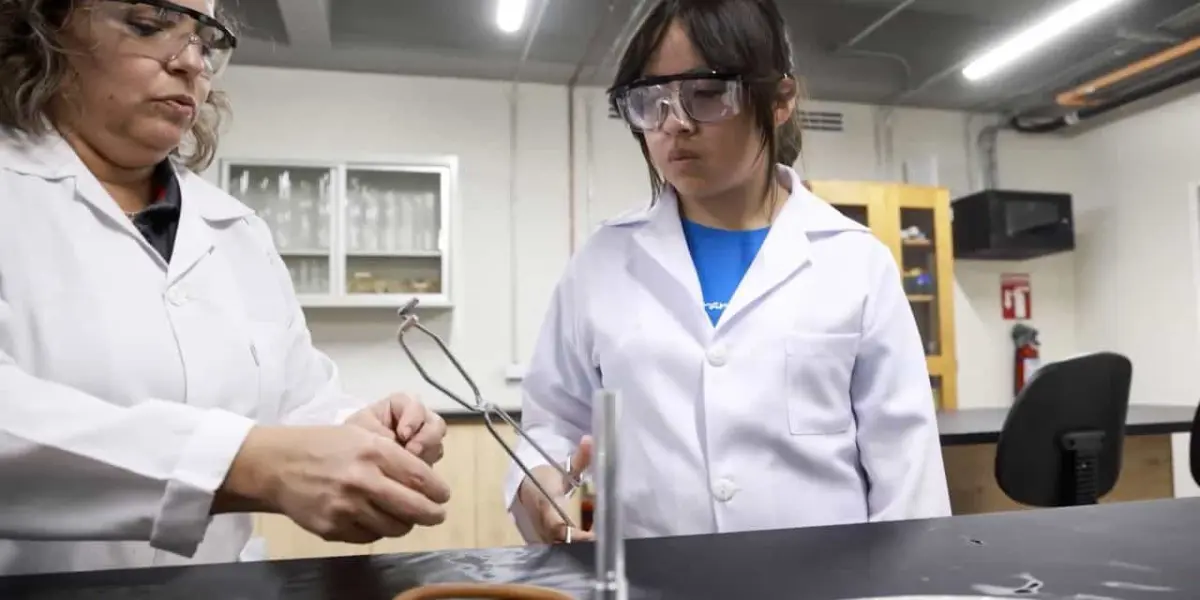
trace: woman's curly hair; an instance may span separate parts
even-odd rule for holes
[[[49,128],[45,116],[50,103],[63,92],[71,75],[71,69],[61,35],[68,18],[87,0],[0,0],[0,126],[33,135],[47,134]],[[218,142],[218,130],[221,120],[229,111],[229,105],[224,93],[212,90],[199,112],[196,121],[184,142],[189,150],[176,149],[175,154],[189,169],[198,172],[207,168],[215,158]],[[225,18],[221,11],[218,7],[218,17]]]

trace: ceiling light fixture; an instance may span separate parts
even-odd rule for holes
[[[1012,37],[973,61],[962,70],[962,74],[967,80],[976,81],[986,78],[1018,61],[1053,39],[1065,33],[1099,13],[1123,0],[1074,0],[1066,6],[1051,14],[1044,19]]]
[[[528,0],[497,0],[497,6],[496,19],[497,25],[504,33],[514,33],[520,30],[524,22],[528,5]]]

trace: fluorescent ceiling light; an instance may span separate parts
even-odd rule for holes
[[[972,62],[962,70],[962,75],[968,80],[977,81],[987,77],[1023,58],[1056,37],[1063,34],[1104,10],[1123,0],[1075,0],[1066,6],[1053,13],[1044,19],[1009,39]]]
[[[527,0],[497,0],[497,6],[496,21],[499,28],[506,33],[513,33],[520,30],[523,24],[527,10]]]

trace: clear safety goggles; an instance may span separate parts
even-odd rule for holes
[[[647,132],[660,130],[670,114],[681,122],[694,123],[708,123],[721,121],[738,115],[742,110],[744,98],[744,80],[740,75],[714,72],[702,72],[644,78],[627,85],[615,87],[608,91],[610,103],[633,130]]]
[[[117,30],[122,36],[121,49],[167,63],[175,59],[193,45],[198,47],[205,75],[211,78],[219,75],[228,64],[237,43],[236,37],[227,27],[211,16],[166,0],[102,0],[95,5],[93,15],[105,26]]]

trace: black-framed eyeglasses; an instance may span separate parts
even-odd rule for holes
[[[670,114],[682,122],[713,123],[737,116],[742,111],[746,79],[741,74],[712,71],[704,71],[671,75],[646,77],[625,85],[613,87],[607,91],[611,105],[633,130],[644,132],[660,130]]]
[[[199,47],[205,75],[216,78],[229,63],[238,40],[228,27],[215,18],[202,12],[164,0],[102,0],[94,9],[103,18],[120,29],[136,53],[167,63],[176,58],[190,46],[195,45]]]
[[[403,350],[424,381],[470,412],[482,415],[488,432],[501,446],[526,477],[552,506],[567,526],[567,541],[570,542],[571,529],[578,529],[566,511],[535,477],[529,468],[520,458],[496,428],[496,419],[509,426],[550,464],[559,472],[567,486],[566,496],[570,497],[583,483],[582,479],[571,475],[568,469],[571,462],[569,455],[564,462],[565,466],[557,461],[523,430],[517,422],[498,406],[484,399],[476,384],[442,339],[420,323],[415,311],[419,303],[418,298],[414,298],[397,312],[402,321],[397,333],[397,339]],[[473,395],[472,399],[465,399],[434,379],[418,360],[405,340],[405,333],[415,329],[433,340],[463,379]]]

